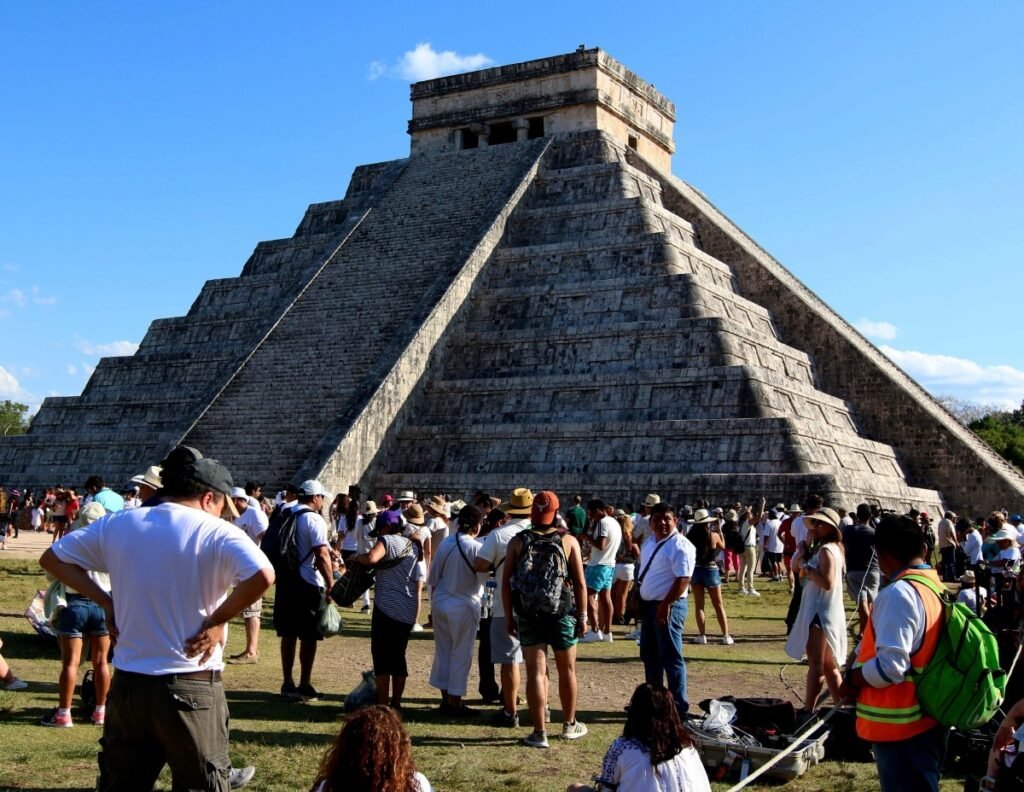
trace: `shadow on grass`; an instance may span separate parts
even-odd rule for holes
[[[471,745],[481,747],[506,747],[518,745],[523,731],[519,730],[516,734],[503,738],[499,738],[488,736],[453,736],[449,737],[428,735],[420,735],[412,736],[411,740],[414,747],[449,746],[456,746]]]
[[[692,654],[686,654],[685,658],[688,663],[714,663],[748,665],[764,665],[777,667],[794,662],[788,658],[783,660],[776,659],[770,660],[764,660],[740,658],[726,658],[704,657]]]
[[[307,704],[296,701],[287,700],[274,693],[259,691],[225,691],[230,714],[233,719],[264,721],[270,720],[294,722],[323,723],[333,723],[338,721],[342,714],[343,697],[324,697],[319,702]]]
[[[55,639],[45,638],[35,633],[21,632],[5,634],[2,653],[7,660],[16,659],[45,659],[49,657],[59,660],[61,655],[59,646]],[[15,614],[20,617],[24,614]]]
[[[255,730],[239,729],[232,725],[230,733],[232,744],[246,743],[258,745],[288,748],[293,747],[306,747],[325,748],[329,743],[332,737],[319,733],[274,731],[270,730]]]

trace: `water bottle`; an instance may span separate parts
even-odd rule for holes
[[[496,587],[496,580],[492,577],[486,581],[484,594],[482,600],[481,617],[485,619],[492,617],[492,612]]]

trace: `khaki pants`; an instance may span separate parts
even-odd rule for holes
[[[754,578],[756,571],[757,552],[755,546],[747,546],[744,550],[740,557],[740,577],[741,589],[744,591],[754,591]]]
[[[169,765],[172,776],[172,789],[176,792],[193,791],[228,792],[231,764],[228,754],[228,710],[222,684],[219,680],[183,678],[175,675],[152,676],[115,671],[107,703],[106,719],[98,758],[100,774],[98,788],[100,792],[134,792],[152,789],[164,765]]]

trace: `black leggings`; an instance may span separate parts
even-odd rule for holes
[[[396,621],[383,613],[378,606],[373,609],[371,620],[371,652],[374,674],[378,676],[408,676],[406,656],[407,648],[413,624]]]

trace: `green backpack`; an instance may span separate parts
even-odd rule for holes
[[[912,675],[921,709],[943,726],[964,729],[974,729],[990,721],[1004,699],[1008,674],[1000,667],[997,640],[986,624],[965,604],[953,601],[946,589],[923,575],[907,574],[899,579],[921,583],[939,596],[943,609],[944,629],[939,639],[934,656],[921,672]]]

